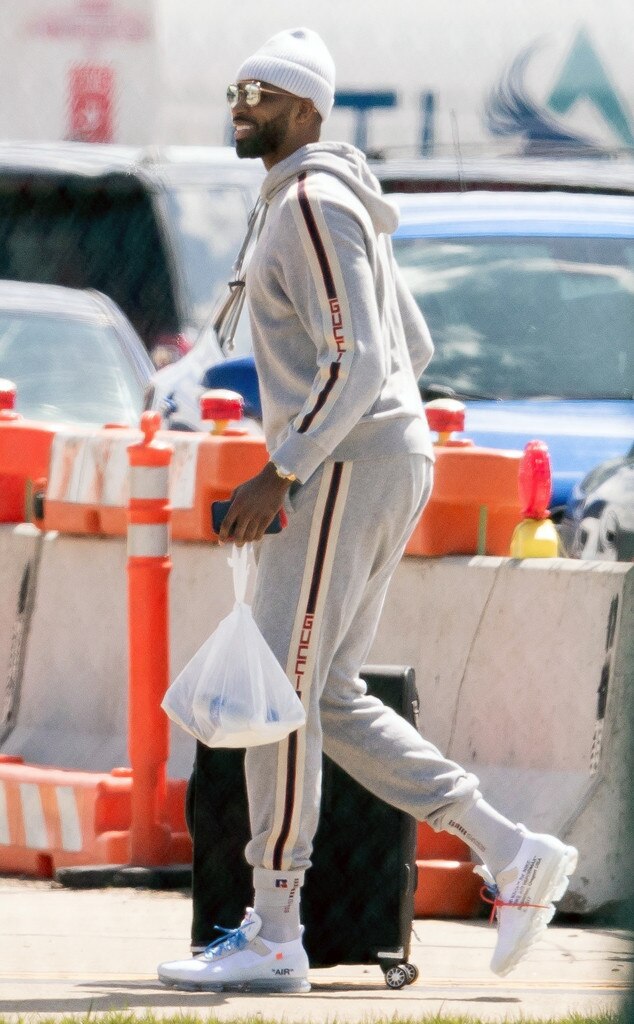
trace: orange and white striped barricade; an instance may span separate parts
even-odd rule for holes
[[[112,868],[119,869],[128,862],[132,775],[130,768],[117,768],[109,772],[90,772],[24,763],[21,757],[0,754],[0,872],[51,878],[64,869],[79,870],[89,866],[92,873],[100,866],[107,872]],[[185,806],[186,780],[169,779],[167,789],[167,799],[163,814],[171,829],[171,855],[168,864],[184,864],[191,861],[191,842],[185,823]]]

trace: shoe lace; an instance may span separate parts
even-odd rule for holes
[[[486,865],[479,865],[473,868],[475,874],[479,875],[484,881],[484,883],[480,890],[480,897],[485,902],[491,904],[491,911],[489,919],[489,923],[493,923],[495,919],[498,908],[507,907],[541,909],[548,909],[547,905],[507,901],[500,899],[499,893],[500,891],[493,876]]]
[[[214,925],[214,929],[224,934],[205,948],[204,955],[207,959],[212,959],[217,956],[230,952],[234,952],[244,948],[248,945],[249,940],[242,925],[234,929],[228,929],[218,925]]]

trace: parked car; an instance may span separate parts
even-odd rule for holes
[[[395,196],[402,218],[393,240],[395,255],[429,325],[437,349],[421,383],[424,398],[451,393],[466,401],[466,434],[478,444],[498,448],[521,448],[535,437],[548,443],[553,469],[552,506],[562,509],[575,485],[597,463],[627,453],[634,436],[634,197],[553,193],[475,193]]]
[[[208,318],[217,292],[226,279],[240,243],[263,172],[259,161],[240,161],[232,148],[175,147],[157,150],[83,143],[0,143],[0,278],[96,289],[110,296],[129,318],[158,366],[187,352]]]
[[[568,555],[575,558],[617,561],[634,561],[634,444],[628,454],[621,458],[606,461],[593,469],[573,490],[560,525],[562,541]]]
[[[97,292],[31,283],[0,281],[0,377],[11,380],[17,387],[17,411],[29,419],[101,426],[105,423],[138,424],[153,365],[139,337],[125,316],[109,298]]]

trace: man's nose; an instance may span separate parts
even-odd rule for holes
[[[251,109],[246,102],[246,98],[244,94],[240,94],[235,104],[231,109],[232,117],[236,118],[235,117],[237,113],[243,113]]]

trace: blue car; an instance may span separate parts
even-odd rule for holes
[[[480,446],[520,450],[534,437],[547,442],[553,469],[552,515],[558,519],[574,488],[597,463],[625,455],[634,440],[634,198],[601,194],[472,192],[462,193],[392,195],[400,208],[401,222],[393,238],[394,251],[409,286],[427,319],[437,351],[420,384],[424,400],[446,395],[466,401],[466,435]],[[214,366],[204,381],[205,386],[227,386],[258,396],[252,357]]]
[[[465,433],[479,446],[520,449],[534,437],[548,443],[553,470],[552,508],[555,514],[564,507],[574,487],[597,463],[626,454],[634,438],[634,197],[554,193],[468,193],[395,195],[402,218],[393,240],[396,257],[429,325],[437,350],[420,386],[424,397],[452,394],[467,404]]]

